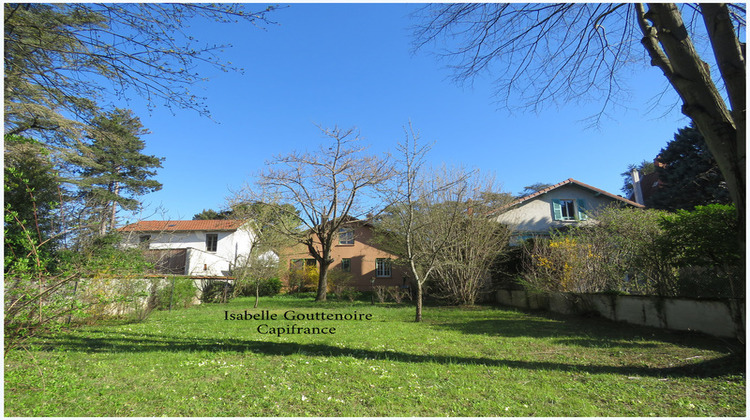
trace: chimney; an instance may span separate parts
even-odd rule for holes
[[[641,182],[639,176],[639,171],[634,167],[631,171],[631,174],[633,182],[633,193],[635,202],[642,205],[644,204],[643,194],[642,193]]]

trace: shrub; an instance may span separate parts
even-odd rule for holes
[[[289,293],[300,293],[315,290],[319,276],[318,266],[310,265],[299,269],[294,269],[290,270],[288,279],[289,279],[288,287],[289,289]]]
[[[33,235],[23,235],[14,239],[15,250],[26,249],[21,255],[5,255],[5,336],[7,349],[17,345],[40,330],[59,330],[64,323],[74,322],[94,322],[103,318],[131,314],[135,320],[145,319],[149,312],[140,306],[146,298],[148,286],[131,279],[139,277],[149,265],[138,250],[119,248],[120,237],[116,233],[94,239],[90,246],[75,252],[70,250],[49,251],[50,242],[41,242]],[[6,206],[5,223],[18,225],[23,232],[29,232],[25,222],[19,219],[18,213]]]
[[[351,302],[353,302],[361,297],[362,294],[352,287],[346,287],[342,292],[342,297],[349,300]]]
[[[607,278],[599,274],[598,264],[603,257],[595,252],[592,244],[578,238],[565,235],[556,235],[547,241],[540,240],[533,243],[533,247],[530,251],[530,272],[525,278],[527,283],[533,288],[547,291],[584,293],[602,291],[607,289]]]
[[[396,303],[400,304],[405,296],[411,300],[411,296],[408,290],[404,288],[397,286],[391,286],[386,288],[386,290],[389,295]]]
[[[226,303],[232,299],[234,286],[230,283],[225,281],[211,281],[203,288],[201,300],[204,303]]]
[[[344,290],[351,287],[353,280],[353,276],[349,273],[337,268],[328,271],[327,282],[329,289],[328,291],[335,293],[339,298]]]
[[[742,277],[742,256],[737,237],[738,231],[735,207],[723,205],[697,206],[693,211],[680,210],[676,213],[654,210],[626,209],[608,209],[597,213],[597,225],[573,228],[564,233],[553,234],[549,240],[537,240],[527,247],[527,269],[523,276],[527,287],[550,291],[577,292],[619,292],[650,295],[694,297],[744,297],[744,284]]]
[[[387,291],[387,287],[385,286],[374,286],[374,290],[373,292],[379,303],[384,303],[385,301]]]
[[[595,214],[598,224],[576,227],[563,233],[559,232],[552,235],[550,239],[532,241],[526,251],[528,255],[527,270],[523,277],[525,284],[531,288],[549,291],[588,293],[614,291],[636,294],[655,294],[665,296],[675,294],[677,273],[662,245],[664,234],[659,222],[666,212],[653,210],[608,208]]]
[[[262,279],[258,280],[258,296],[274,296],[280,293],[283,285],[279,278],[269,278],[267,279]],[[233,292],[233,296],[237,296],[254,297],[256,294],[256,280],[245,282],[238,282],[234,288]]]
[[[167,281],[166,285],[158,289],[156,293],[155,305],[159,310],[170,309],[183,308],[187,308],[193,304],[196,297],[197,291],[193,280],[189,278],[177,277]]]
[[[680,294],[698,297],[744,297],[744,282],[742,278],[742,252],[739,245],[736,208],[731,205],[712,204],[705,206],[697,206],[693,211],[679,210],[673,214],[663,216],[660,223],[665,233],[662,242],[662,247],[680,271],[678,286]]]
[[[259,292],[260,296],[274,296],[280,293],[283,285],[279,278],[270,278],[264,280],[261,284],[260,290]]]

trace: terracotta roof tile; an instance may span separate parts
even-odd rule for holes
[[[233,231],[238,229],[245,222],[241,220],[191,220],[187,221],[140,221],[136,223],[130,224],[119,229],[122,232],[143,232],[184,231]]]

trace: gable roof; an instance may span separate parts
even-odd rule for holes
[[[187,221],[141,221],[127,225],[118,230],[122,232],[162,232],[166,231],[170,232],[187,231],[235,231],[246,222],[242,220],[191,220]]]
[[[518,205],[538,197],[548,192],[566,185],[575,185],[589,190],[598,195],[604,195],[613,199],[638,208],[644,208],[644,206],[635,202],[617,195],[615,195],[600,189],[581,182],[571,178],[548,187],[529,195],[517,199],[510,203],[492,211],[490,214],[494,214]]]

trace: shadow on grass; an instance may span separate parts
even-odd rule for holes
[[[471,334],[504,337],[523,337],[549,339],[554,343],[590,348],[621,348],[625,349],[654,348],[659,345],[650,341],[659,341],[698,349],[737,353],[744,353],[744,345],[737,340],[714,337],[692,332],[671,331],[643,326],[639,326],[597,318],[590,318],[578,316],[567,316],[545,313],[540,315],[521,312],[511,312],[511,317],[505,317],[434,324],[433,328],[459,331],[465,334]]]
[[[526,361],[495,358],[443,355],[417,354],[387,350],[378,351],[349,348],[316,343],[282,343],[253,340],[229,339],[218,341],[214,339],[187,339],[179,337],[144,334],[129,334],[117,333],[123,337],[94,338],[77,335],[65,334],[45,339],[47,350],[63,350],[96,353],[199,352],[222,352],[251,353],[272,356],[302,355],[384,360],[411,363],[435,363],[447,365],[481,365],[519,369],[573,372],[596,374],[609,374],[665,378],[670,377],[674,378],[681,377],[706,378],[730,375],[741,375],[744,371],[744,357],[737,355],[728,355],[723,357],[682,366],[663,368],[655,368],[640,366],[612,366],[592,364],[578,364],[543,361]]]

